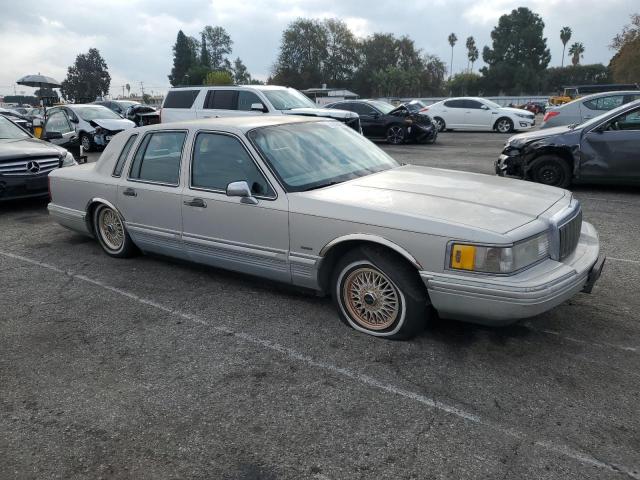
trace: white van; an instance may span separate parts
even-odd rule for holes
[[[292,88],[278,86],[252,85],[250,86],[201,86],[172,88],[166,95],[161,112],[161,123],[165,123],[203,118],[214,118],[230,116],[261,115],[275,115],[290,114],[334,118],[361,133],[359,116],[356,112],[318,108],[310,99],[300,92]]]

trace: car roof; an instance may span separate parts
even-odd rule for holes
[[[274,85],[231,85],[219,86],[213,85],[207,86],[197,85],[195,86],[188,86],[172,87],[169,91],[191,90],[212,89],[218,89],[222,90],[227,89],[235,89],[258,90],[264,91],[273,90],[286,90],[291,87],[280,86]]]
[[[553,110],[561,109],[567,107],[572,108],[574,105],[595,99],[616,95],[640,95],[640,90],[623,90],[621,91],[615,91],[603,92],[587,95],[573,100],[564,104],[555,106]]]
[[[250,115],[252,116],[234,117],[223,117],[156,124],[134,129],[139,132],[162,130],[190,129],[239,131],[245,133],[255,128],[301,123],[328,121],[337,121],[331,118],[325,117],[316,117],[300,115]]]

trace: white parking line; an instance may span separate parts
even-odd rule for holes
[[[613,257],[609,257],[608,255],[607,260],[608,261],[614,261],[628,263],[636,264],[640,265],[640,261],[636,260],[629,259],[625,259]]]
[[[0,251],[0,255],[44,268],[93,285],[125,297],[142,304],[147,305],[200,325],[207,326],[219,332],[234,336],[247,342],[281,354],[289,358],[355,381],[359,383],[421,404],[455,416],[463,420],[486,427],[514,439],[529,441],[533,445],[553,453],[567,457],[584,464],[590,465],[607,470],[611,472],[622,473],[633,479],[640,480],[640,473],[633,469],[621,465],[604,462],[586,453],[575,450],[565,445],[559,444],[545,440],[537,440],[522,432],[495,424],[486,420],[475,414],[415,392],[400,388],[367,375],[323,361],[315,359],[309,356],[287,347],[243,332],[237,332],[226,327],[217,325],[213,325],[195,315],[172,309],[152,300],[134,294],[92,278],[61,269],[53,265],[8,252]]]
[[[611,348],[629,352],[639,353],[640,349],[631,346],[627,346],[614,344],[604,342],[602,343],[591,342],[568,336],[560,332],[555,331],[546,329],[539,329],[527,324],[527,328],[537,332],[555,336],[563,339],[570,342],[575,343],[593,346],[599,348]]]

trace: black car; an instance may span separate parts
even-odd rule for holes
[[[140,105],[140,103],[136,101],[122,100],[102,100],[92,102],[92,104],[101,105],[106,107],[110,109],[124,118],[126,112],[129,107],[136,105]]]
[[[397,107],[383,101],[371,100],[350,100],[328,104],[326,108],[352,111],[359,115],[362,131],[365,136],[372,139],[383,139],[392,144],[402,144],[409,140],[425,143],[434,143],[437,137],[438,132],[430,117],[422,111],[423,105],[418,102],[405,103]]]
[[[47,179],[49,172],[55,169],[76,164],[73,155],[63,148],[36,138],[4,116],[0,115],[0,201],[32,197],[46,197],[48,193],[48,183]],[[53,138],[59,138],[60,134],[49,134]]]
[[[137,104],[127,108],[124,115],[125,118],[134,122],[139,127],[160,123],[160,114],[155,108],[147,105]]]
[[[640,184],[640,101],[635,101],[612,110],[579,125],[570,125],[520,134],[512,137],[507,141],[500,157],[495,166],[497,174],[503,176],[515,176],[549,185],[566,188],[573,183],[605,183]]]

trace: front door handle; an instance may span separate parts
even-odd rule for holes
[[[188,206],[203,208],[206,208],[207,206],[206,202],[203,199],[199,198],[194,198],[190,200],[185,200],[183,203]]]
[[[132,188],[127,188],[123,191],[123,195],[127,196],[136,197],[137,197],[137,195],[136,191]]]

